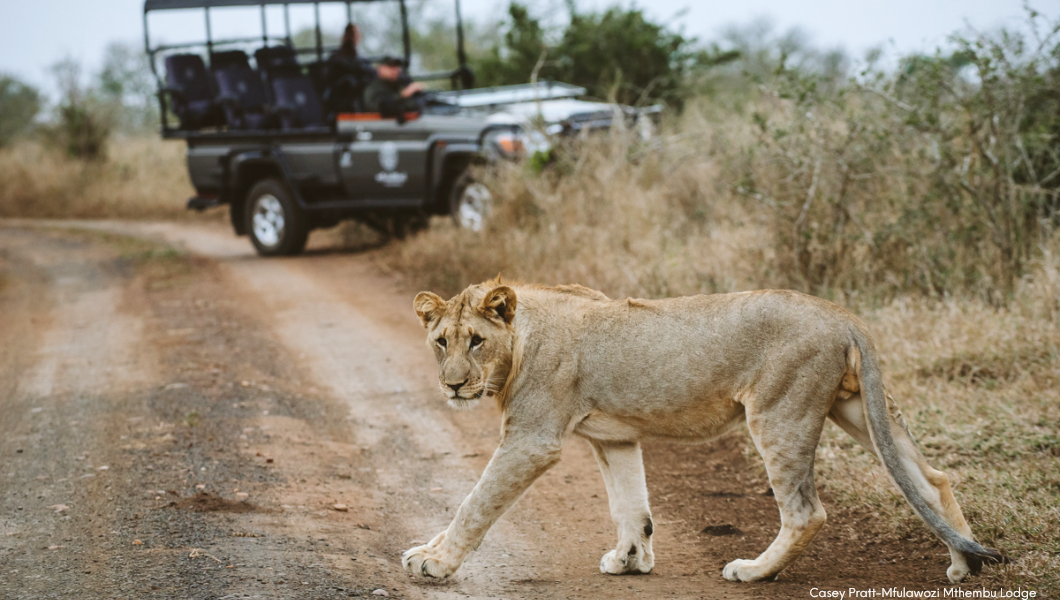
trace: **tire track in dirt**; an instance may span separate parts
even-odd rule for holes
[[[123,296],[109,252],[85,243],[50,235],[0,229],[0,250],[4,257],[5,274],[18,274],[12,288],[4,292],[5,316],[0,318],[0,341],[7,350],[0,359],[3,378],[0,434],[7,457],[3,467],[0,528],[5,532],[0,544],[0,590],[7,590],[5,597],[61,597],[92,589],[105,589],[114,578],[112,566],[95,540],[114,537],[113,522],[101,509],[117,490],[116,449],[98,443],[99,433],[112,425],[106,411],[114,407],[113,401],[147,385],[155,371],[155,355],[141,343],[142,318],[123,309]],[[57,579],[55,573],[69,574]]]

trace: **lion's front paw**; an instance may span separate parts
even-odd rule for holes
[[[461,564],[460,560],[454,558],[442,548],[436,537],[431,543],[411,548],[403,554],[402,563],[407,573],[415,578],[424,579],[443,579],[453,574]]]
[[[613,550],[605,554],[600,560],[600,569],[602,573],[614,575],[631,574],[647,574],[652,571],[654,564],[654,557],[650,550],[642,547],[637,547],[637,551],[632,553]]]
[[[762,573],[760,568],[756,561],[743,559],[736,559],[725,566],[722,574],[725,579],[732,581],[752,582],[767,579],[771,579],[771,575]]]

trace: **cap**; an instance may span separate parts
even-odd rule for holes
[[[400,58],[393,56],[384,56],[379,62],[380,65],[395,67],[404,67],[404,60]]]

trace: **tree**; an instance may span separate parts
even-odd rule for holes
[[[526,6],[512,1],[509,8],[503,43],[493,48],[474,65],[479,82],[488,85],[527,83],[535,73],[539,79],[554,79],[586,87],[591,95],[601,98],[615,97],[618,102],[636,105],[651,100],[662,100],[678,106],[682,102],[684,74],[694,60],[690,49],[692,40],[670,31],[663,25],[651,22],[640,9],[610,8],[601,13],[579,13],[570,2],[571,22],[560,32],[548,31]]]
[[[11,143],[14,138],[23,133],[32,126],[34,120],[41,110],[42,100],[39,90],[10,75],[0,75],[0,147]]]
[[[122,42],[113,42],[106,47],[103,66],[97,78],[98,93],[102,102],[109,105],[116,114],[115,123],[126,130],[142,130],[153,126],[157,121],[157,107],[154,100],[155,86],[150,69],[149,60],[141,48]]]
[[[555,75],[557,79],[584,86],[596,97],[607,98],[613,94],[617,101],[626,104],[642,104],[649,100],[662,100],[679,107],[684,95],[681,88],[690,57],[690,40],[677,33],[669,32],[665,26],[649,21],[640,9],[612,7],[601,13],[574,13],[557,49],[557,64]]]
[[[542,59],[548,47],[545,40],[545,31],[538,20],[533,18],[526,6],[512,1],[508,12],[510,20],[503,38],[503,44],[492,47],[474,66],[478,83],[487,86],[527,83],[531,78],[535,68]]]
[[[83,83],[81,65],[71,57],[53,65],[52,71],[57,81],[60,92],[60,101],[56,110],[56,123],[53,131],[56,141],[64,146],[70,156],[88,160],[101,160],[105,158],[106,145],[112,129],[114,114],[105,103],[101,103],[95,90]]]

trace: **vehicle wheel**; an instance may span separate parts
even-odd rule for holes
[[[469,171],[464,171],[455,181],[450,192],[450,213],[457,226],[474,231],[480,231],[484,228],[485,222],[491,212],[493,201],[492,192],[483,184],[475,180]]]
[[[286,186],[276,179],[265,179],[254,185],[249,192],[245,203],[246,209],[246,227],[251,240],[259,255],[264,256],[294,255],[303,251],[307,241],[309,229],[305,218]]]

